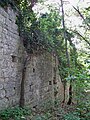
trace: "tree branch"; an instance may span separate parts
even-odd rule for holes
[[[75,31],[73,32],[80,36],[84,41],[85,39],[85,41],[90,47],[90,42],[83,36],[77,31]]]
[[[88,27],[90,31],[90,26],[86,20],[85,19],[83,15],[80,11],[80,10],[73,6],[74,10],[77,11],[80,16]]]

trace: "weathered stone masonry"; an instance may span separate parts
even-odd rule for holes
[[[6,13],[0,6],[0,109],[6,107],[18,104],[20,93],[20,89],[21,73],[21,68],[22,64],[21,62],[22,56],[22,52],[23,52],[21,44],[20,39],[18,32],[18,28],[16,24],[15,25],[16,17],[15,13],[9,6]]]
[[[47,103],[47,101],[52,99],[55,100],[56,98],[60,98],[61,101],[63,97],[62,91],[63,93],[62,87],[61,80],[60,82],[60,77],[58,73],[58,63],[57,58],[50,54],[51,53],[43,52],[42,54],[32,55],[30,56],[31,58],[27,65],[26,75],[25,84],[25,100],[26,104],[28,103],[34,106],[38,105],[46,101]]]
[[[18,31],[18,27],[15,23],[16,19],[16,13],[9,7],[8,6],[7,11],[0,7],[0,109],[9,107],[19,105],[20,95],[20,87],[22,76],[22,67],[24,56],[25,51],[22,43],[20,39]],[[30,59],[27,64],[25,82],[25,103],[33,106],[37,105],[43,101],[47,100],[47,99],[51,98],[56,99],[54,98],[60,97],[61,101],[63,98],[63,92],[62,94],[63,88],[61,82],[60,77],[58,73],[58,63],[57,58],[49,53],[45,52],[41,53],[43,54],[34,54],[30,55]]]

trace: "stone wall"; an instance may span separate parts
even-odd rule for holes
[[[16,105],[18,104],[20,95],[20,85],[21,77],[22,59],[23,48],[21,44],[19,35],[18,31],[18,27],[15,23],[16,19],[16,15],[14,11],[9,7],[8,6],[7,11],[0,7],[0,109],[5,108],[9,106]]]
[[[18,27],[15,23],[16,19],[16,13],[9,7],[8,6],[7,11],[0,7],[0,109],[9,107],[19,105],[20,95],[20,85],[22,78],[22,69],[24,56],[25,51],[22,43],[20,39],[18,31]],[[45,51],[44,51],[41,53],[39,52],[36,54],[29,55],[29,61],[27,62],[25,80],[25,104],[29,104],[33,106],[37,106],[38,105],[42,102],[53,98],[53,100],[57,98],[63,99],[63,89],[59,74],[58,73],[58,61],[55,55],[53,54],[51,54]]]
[[[52,55],[49,53],[44,51],[40,54],[36,54],[30,55],[30,59],[28,63],[27,62],[25,84],[25,100],[26,104],[28,103],[34,106],[40,105],[41,103],[46,102],[52,99],[53,100],[58,99],[58,97],[61,102],[63,98],[63,92],[62,94],[63,90],[61,81],[59,74],[58,67],[58,62],[56,56]]]

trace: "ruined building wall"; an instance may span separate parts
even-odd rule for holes
[[[20,84],[22,71],[21,73],[22,66],[22,62],[23,50],[22,42],[21,44],[20,39],[18,31],[18,27],[15,23],[16,19],[16,15],[14,11],[9,7],[8,6],[6,13],[4,9],[0,7],[0,109],[10,106],[15,105],[17,105],[19,101],[20,93]]]
[[[20,95],[20,85],[22,77],[22,68],[23,64],[24,54],[25,51],[22,43],[20,39],[18,31],[18,27],[15,23],[16,19],[16,13],[9,7],[8,6],[7,11],[0,7],[0,109],[9,107],[19,105]],[[30,55],[30,59],[27,64],[26,68],[25,83],[25,104],[30,104],[33,106],[37,105],[43,101],[44,101],[48,99],[53,98],[53,101],[56,97],[57,99],[59,96],[61,101],[63,98],[63,89],[59,74],[58,73],[58,62],[56,56],[51,54],[44,51],[40,54],[34,54]]]
[[[64,100],[63,99],[63,89],[61,81],[59,74],[58,67],[58,62],[56,56],[52,55],[49,53],[44,51],[44,52],[40,54],[36,54],[30,55],[30,59],[28,63],[27,64],[26,74],[25,83],[25,100],[26,104],[28,103],[32,105],[30,106],[36,106],[41,104],[42,103],[50,101],[52,98],[53,102],[54,100],[59,98],[60,101]]]

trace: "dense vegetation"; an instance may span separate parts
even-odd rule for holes
[[[66,26],[65,22],[65,15],[63,5],[64,4],[62,0],[61,1],[61,5],[59,6],[61,10],[61,12],[55,8],[51,6],[48,7],[49,12],[43,13],[38,16],[33,10],[33,8],[34,4],[38,1],[34,1],[30,2],[29,0],[19,0],[21,1],[15,0],[0,0],[0,4],[4,7],[8,5],[8,4],[12,6],[13,8],[18,9],[19,9],[19,15],[17,18],[16,23],[18,24],[19,28],[19,32],[22,39],[27,52],[28,53],[32,53],[36,51],[42,50],[44,49],[50,52],[52,52],[56,54],[58,58],[59,62],[59,72],[63,83],[65,88],[68,82],[70,84],[69,93],[69,100],[66,104],[70,105],[73,104],[73,97],[77,102],[78,103],[75,111],[73,114],[69,113],[65,114],[65,112],[62,112],[63,116],[62,118],[66,120],[89,120],[90,118],[90,98],[89,94],[84,91],[89,91],[90,87],[90,43],[89,39],[90,35],[89,36],[90,30],[90,7],[83,9],[82,9],[81,13],[80,10],[75,7],[72,8],[76,11],[72,14],[76,14],[76,17],[80,16],[83,21],[83,25],[79,27],[80,30],[80,27],[84,29],[84,32],[82,36],[81,31],[76,28],[74,29],[71,27]],[[34,120],[46,120],[50,119],[47,117],[55,117],[53,111],[52,112],[48,110],[41,116],[39,116]],[[77,38],[79,42],[83,44],[84,49],[78,49],[73,41],[75,37]],[[9,118],[7,115],[13,113],[8,113],[6,110],[5,113],[1,113],[1,117],[5,119],[5,120]],[[17,110],[20,111],[21,116],[20,117],[24,115],[23,109]],[[57,113],[61,114],[60,108],[58,108]],[[16,110],[15,116],[18,116],[19,112],[18,114]],[[64,103],[65,101],[65,97],[62,102]],[[18,120],[22,118],[20,118],[16,119],[14,120]],[[75,93],[75,96],[72,95]],[[87,98],[84,97],[87,95]]]

